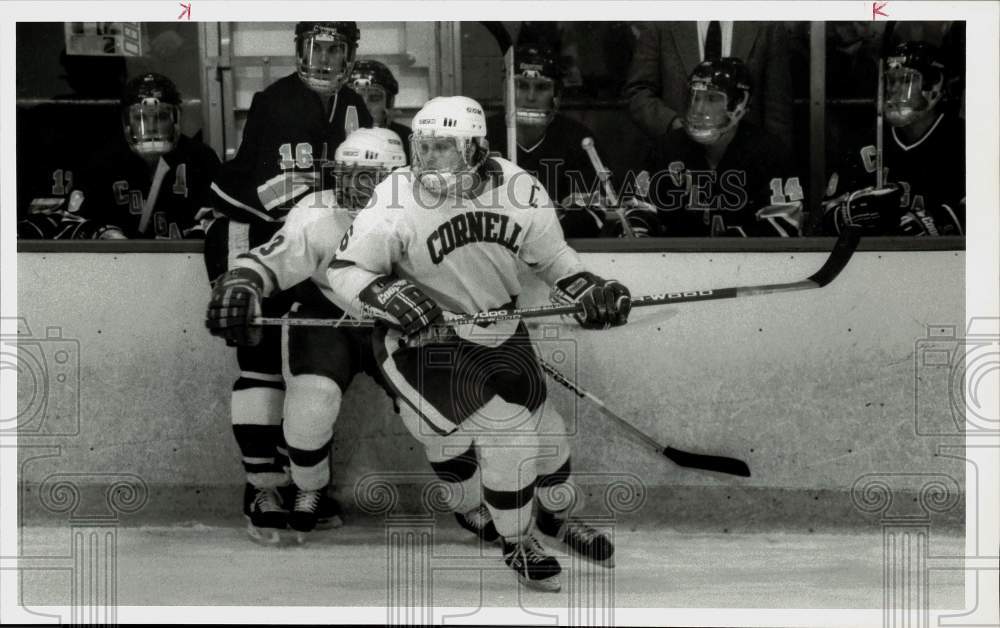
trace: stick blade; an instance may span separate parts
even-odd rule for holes
[[[860,234],[857,229],[847,228],[838,239],[832,252],[822,267],[808,279],[820,287],[824,287],[835,279],[847,264],[853,255],[860,240]]]
[[[679,466],[694,468],[723,473],[744,477],[750,477],[751,473],[747,464],[739,459],[720,456],[698,454],[677,449],[667,446],[661,453]]]

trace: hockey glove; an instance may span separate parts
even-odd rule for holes
[[[656,207],[646,201],[636,198],[628,198],[623,201],[624,214],[635,237],[656,237],[664,235],[662,225]],[[624,236],[623,229],[619,238]]]
[[[433,324],[441,321],[443,313],[436,302],[407,280],[381,276],[361,291],[359,295],[364,314],[385,323],[390,327],[401,331],[408,336],[416,334]]]
[[[214,285],[206,316],[206,326],[211,334],[225,339],[228,346],[255,346],[260,343],[263,335],[263,327],[251,324],[254,318],[261,316],[261,308],[263,281],[259,274],[251,269],[238,267],[230,270],[217,279]]]
[[[630,292],[625,286],[614,280],[605,280],[589,272],[583,271],[566,277],[557,281],[552,299],[557,302],[582,305],[582,312],[574,314],[574,318],[586,329],[604,329],[625,324],[631,308]]]
[[[872,235],[890,235],[898,233],[903,212],[900,203],[902,195],[902,188],[894,184],[890,184],[880,189],[870,187],[858,190],[827,203],[826,219],[828,223],[832,223],[833,230],[839,234],[849,227],[854,227]]]

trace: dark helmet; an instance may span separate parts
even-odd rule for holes
[[[558,83],[562,77],[559,58],[554,49],[543,44],[531,43],[527,44],[519,44],[515,49],[514,72],[516,76],[542,77],[550,79]]]
[[[885,105],[884,116],[895,127],[904,127],[933,113],[937,104],[943,97],[945,84],[945,68],[935,47],[925,42],[905,42],[896,47],[892,54],[885,59],[885,79],[884,83]]]
[[[298,38],[305,34],[316,32],[318,28],[327,29],[335,32],[346,40],[352,47],[356,47],[360,39],[360,32],[355,21],[343,21],[341,22],[297,22],[294,35]]]
[[[689,88],[694,89],[698,86],[727,94],[727,109],[732,112],[741,102],[744,106],[749,103],[752,91],[750,74],[742,60],[734,57],[726,57],[721,59],[704,61],[694,69],[689,79]]]
[[[322,94],[328,94],[337,90],[347,79],[354,61],[360,36],[360,32],[355,22],[297,22],[295,30],[297,69],[299,76],[308,87]],[[332,67],[328,56],[330,44],[339,47],[341,52],[338,67]]]
[[[691,139],[702,144],[714,144],[735,128],[744,115],[751,96],[751,86],[749,73],[742,61],[736,58],[727,57],[716,60],[705,61],[696,66],[689,79],[688,90],[688,98],[684,113],[684,128]]]
[[[924,92],[933,89],[941,89],[944,81],[945,67],[941,60],[941,55],[937,48],[926,42],[912,41],[899,44],[893,52],[886,58],[886,69],[907,68],[919,72],[923,80]]]
[[[181,96],[175,85],[169,78],[159,74],[148,73],[134,78],[127,83],[121,99],[123,128],[126,140],[134,152],[148,160],[154,160],[171,151],[176,145],[180,136]]]
[[[388,96],[393,97],[398,94],[399,88],[398,83],[387,66],[380,62],[375,60],[359,60],[355,64],[350,76],[349,83],[353,85],[360,81],[367,81],[367,84],[381,86],[385,91]]]
[[[144,101],[148,99],[154,99],[162,103],[177,106],[181,106],[181,96],[175,84],[168,77],[155,73],[146,73],[128,81],[121,99],[122,106],[127,107]]]

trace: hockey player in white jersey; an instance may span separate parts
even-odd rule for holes
[[[512,307],[521,291],[517,273],[524,262],[564,300],[582,304],[578,319],[585,327],[602,328],[625,324],[631,305],[629,291],[621,284],[586,272],[578,255],[566,244],[551,201],[537,179],[505,160],[488,157],[485,120],[480,104],[466,97],[433,98],[413,117],[412,169],[400,169],[376,187],[371,204],[357,216],[328,271],[331,287],[355,307],[386,324],[375,331],[376,353],[384,376],[400,397],[403,423],[425,447],[430,460],[442,460],[451,451],[467,449],[479,456],[485,501],[504,542],[505,561],[528,587],[558,591],[560,563],[546,552],[531,533],[531,512],[537,493],[540,529],[608,566],[614,549],[606,536],[569,518],[557,496],[569,478],[569,449],[561,416],[546,401],[545,380],[524,325],[519,321],[503,321],[484,327],[474,325],[448,326],[444,312],[468,314]],[[541,445],[553,445],[558,456],[540,456]]]
[[[249,346],[258,343],[262,328],[248,323],[261,313],[261,299],[296,286],[296,298],[288,317],[343,317],[346,304],[339,303],[328,285],[325,271],[358,210],[366,204],[375,185],[394,169],[407,163],[400,138],[387,129],[360,129],[352,133],[335,151],[335,188],[314,192],[300,200],[288,215],[282,228],[267,242],[237,257],[218,288],[208,312],[209,325],[215,333]],[[320,495],[330,481],[329,450],[342,396],[356,373],[366,372],[381,384],[381,376],[371,354],[371,329],[294,326],[283,329],[281,347],[283,377],[285,384],[283,433],[289,450],[290,479],[296,491],[291,512],[277,513],[262,524],[248,528],[252,537],[271,544],[282,543],[282,530],[290,528],[301,543],[316,526]]]

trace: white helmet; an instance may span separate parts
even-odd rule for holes
[[[456,188],[459,176],[472,174],[485,160],[488,155],[488,143],[486,137],[486,120],[481,106],[473,99],[462,96],[434,97],[413,117],[413,134],[411,138],[412,169],[421,185],[430,191],[438,193],[450,193]],[[450,156],[451,163],[440,163],[446,154]],[[455,149],[454,153],[446,149],[450,146]]]
[[[406,159],[401,140],[397,134],[388,128],[360,128],[349,135],[336,149],[334,160],[337,165],[384,168],[387,172],[406,165]]]
[[[350,134],[337,148],[334,155],[336,184],[335,191],[338,205],[349,210],[360,210],[368,204],[373,190],[392,170],[406,165],[406,158],[399,135],[387,128],[361,128]]]

